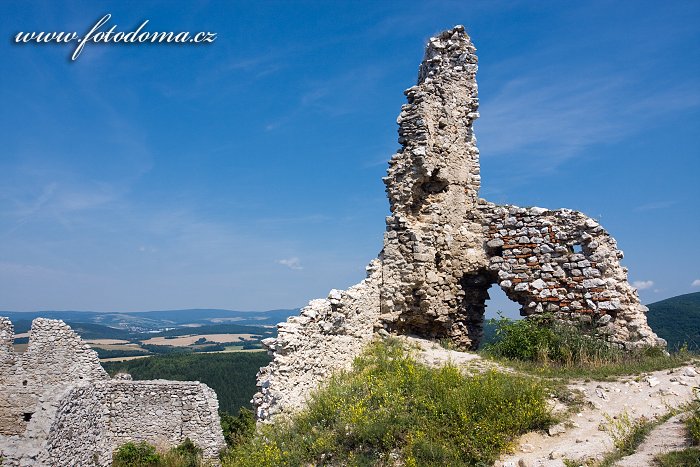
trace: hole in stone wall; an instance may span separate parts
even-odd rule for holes
[[[489,297],[486,301],[485,319],[495,319],[499,318],[499,314],[504,317],[511,319],[521,319],[520,312],[520,304],[508,298],[505,293],[498,284],[493,284],[488,291]]]
[[[29,422],[31,420],[33,413],[24,413],[23,416],[23,421],[25,422]]]
[[[438,251],[435,256],[435,262],[436,268],[440,268],[442,261],[442,256]]]
[[[581,244],[580,244],[577,243],[572,246],[572,252],[576,254],[578,254],[583,253],[583,249]]]
[[[502,257],[503,255],[503,247],[497,247],[490,250],[490,254],[493,256],[497,256]]]
[[[441,193],[446,191],[449,184],[448,181],[443,179],[439,177],[439,169],[436,169],[431,175],[428,180],[421,185],[421,189],[426,193],[431,194]]]
[[[22,383],[23,386],[27,386],[28,382],[27,380],[24,380]]]
[[[496,328],[495,323],[488,321],[502,317],[515,320],[522,319],[520,315],[520,304],[509,299],[498,283],[492,285],[488,292],[489,297],[485,303],[485,320],[482,343],[481,346],[491,343],[495,338],[495,334]]]

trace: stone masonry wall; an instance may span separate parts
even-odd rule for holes
[[[490,260],[488,268],[473,275],[485,277],[482,283],[499,285],[509,298],[521,305],[521,314],[525,316],[549,312],[566,321],[583,321],[597,326],[600,334],[609,336],[610,341],[628,347],[662,344],[647,324],[645,314],[648,309],[640,303],[636,290],[627,282],[627,269],[619,265],[624,253],[617,248],[617,242],[594,220],[579,212],[566,209],[551,210],[535,207],[497,206],[482,200],[476,209],[482,218],[486,240],[486,250]]]
[[[416,333],[431,337],[448,337],[461,347],[475,346],[475,337],[483,323],[483,308],[476,309],[465,307],[465,292],[462,282],[465,271],[480,269],[489,264],[483,248],[483,235],[479,221],[468,216],[477,204],[480,181],[479,153],[472,126],[478,115],[478,96],[476,80],[477,60],[475,49],[461,26],[430,39],[419,71],[418,84],[405,92],[407,100],[398,119],[400,150],[391,158],[385,182],[392,214],[387,219],[383,253],[382,321],[388,329],[401,333]]]
[[[37,319],[32,323],[27,351],[17,355],[12,348],[14,338],[12,325],[7,318],[0,318],[0,454],[5,465],[40,466],[110,465],[113,450],[126,442],[143,440],[164,447],[178,444],[188,437],[203,449],[207,458],[216,459],[219,450],[225,446],[219,420],[217,395],[204,384],[197,382],[111,380],[100,364],[96,353],[62,321]]]
[[[349,367],[354,359],[374,334],[374,326],[379,317],[379,286],[382,278],[378,260],[374,260],[367,268],[367,279],[345,291],[332,290],[327,299],[313,300],[301,310],[300,316],[292,317],[286,322],[278,324],[278,337],[262,341],[275,355],[273,362],[258,373],[258,385],[260,389],[253,401],[257,408],[258,420],[266,420],[283,412],[288,413],[303,406],[306,396],[324,379],[336,370]]]
[[[15,435],[24,433],[42,395],[59,392],[77,381],[86,380],[102,380],[110,378],[100,364],[96,353],[86,344],[64,322],[39,318],[33,321],[29,334],[29,342],[25,352],[17,356],[11,347],[14,340],[11,323],[5,318],[0,318],[0,334],[4,333],[6,337],[0,336],[2,343],[0,370],[3,376],[0,382],[0,405],[2,409],[0,417],[0,435]]]
[[[42,459],[49,466],[96,465],[111,466],[113,450],[129,441],[145,441],[164,450],[181,443],[185,438],[189,438],[203,450],[204,456],[209,459],[216,459],[220,450],[225,446],[218,416],[218,401],[213,390],[202,383],[158,380],[154,381],[122,381],[112,380],[89,385],[77,386],[61,400],[56,417],[51,427]]]
[[[371,266],[369,278],[345,292],[333,290],[327,300],[314,300],[300,314],[279,325],[279,338],[265,342],[275,359],[258,373],[259,393],[253,398],[261,421],[302,408],[310,391],[319,386],[331,371],[348,366],[375,334],[412,334],[432,338],[449,338],[460,348],[475,349],[482,338],[485,306],[490,286],[500,286],[509,298],[520,304],[523,317],[549,312],[558,320],[590,323],[609,341],[627,349],[643,346],[666,345],[647,325],[644,306],[627,280],[627,270],[619,264],[622,254],[613,238],[594,220],[576,211],[496,205],[479,198],[480,178],[479,154],[472,124],[478,117],[477,62],[476,50],[462,26],[457,26],[430,39],[418,75],[417,85],[406,90],[407,101],[398,117],[400,149],[391,158],[385,182],[391,213],[387,218],[383,250]]]
[[[14,334],[14,329],[12,324],[9,319],[0,317],[0,382],[6,382],[5,385],[14,378],[14,371],[16,363],[15,354],[13,350]],[[15,404],[13,399],[7,391],[0,391],[0,434],[13,434],[19,429],[15,427],[19,419],[19,410],[15,409]]]

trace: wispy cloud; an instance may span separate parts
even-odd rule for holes
[[[677,204],[677,201],[658,201],[656,202],[652,202],[641,205],[634,208],[634,211],[642,212],[643,211],[649,211],[654,210],[665,209]]]
[[[290,269],[295,270],[302,270],[303,268],[298,257],[291,257],[289,258],[277,260],[277,263],[287,267]]]
[[[696,279],[691,283],[691,287],[700,287],[700,279]]]
[[[649,289],[654,286],[654,281],[648,280],[643,280],[641,281],[635,281],[631,284],[639,290],[644,290]]]
[[[550,171],[563,162],[582,153],[587,148],[598,144],[615,142],[652,127],[660,120],[676,111],[700,107],[700,93],[695,85],[680,83],[661,90],[645,89],[635,72],[627,74],[592,74],[576,77],[562,75],[561,70],[545,69],[509,80],[494,93],[483,101],[480,110],[482,117],[476,124],[476,132],[483,157],[521,157],[525,152],[533,172]]]
[[[293,121],[306,112],[310,111],[327,117],[334,118],[350,114],[366,107],[367,103],[376,95],[380,87],[377,83],[381,81],[390,69],[388,64],[376,64],[362,65],[336,73],[326,73],[305,83],[300,86],[298,102],[288,111],[269,120],[264,126],[265,131],[273,131]],[[347,97],[354,96],[353,100]]]

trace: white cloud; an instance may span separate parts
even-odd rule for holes
[[[292,257],[290,258],[289,258],[277,260],[277,263],[285,266],[293,270],[302,270],[303,268],[300,263],[300,261],[298,257]]]
[[[636,211],[644,211],[664,209],[668,208],[676,204],[676,201],[661,201],[657,202],[653,202],[638,206],[633,209]]]
[[[696,279],[691,283],[691,287],[700,287],[700,279]]]
[[[519,176],[531,176],[556,169],[564,161],[586,153],[586,149],[597,144],[606,144],[619,141],[650,128],[669,114],[700,106],[700,95],[692,84],[682,83],[650,94],[636,78],[640,73],[632,72],[612,74],[599,70],[598,76],[592,72],[586,75],[572,76],[569,71],[550,68],[506,78],[505,84],[496,89],[480,103],[481,118],[475,122],[475,130],[483,157],[519,158],[527,155],[528,166],[519,172]],[[673,203],[664,201],[640,206],[640,210],[661,209]]]
[[[635,281],[631,284],[639,290],[644,290],[653,287],[654,283],[653,281],[649,280],[645,281]]]

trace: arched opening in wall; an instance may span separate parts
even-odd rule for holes
[[[473,350],[479,348],[484,342],[493,338],[495,328],[487,319],[498,317],[498,311],[502,312],[503,316],[512,319],[519,317],[520,305],[508,298],[497,283],[497,277],[495,273],[487,270],[481,270],[474,273],[467,274],[462,278],[461,283],[464,294],[460,308],[462,323],[468,333],[469,347]]]
[[[488,291],[489,297],[485,303],[485,320],[483,336],[481,343],[482,346],[494,341],[495,335],[496,327],[493,321],[502,317],[514,320],[522,319],[520,312],[521,305],[507,297],[505,293],[497,283],[494,283]]]
[[[497,319],[502,316],[503,317],[515,320],[522,319],[520,313],[521,305],[507,297],[505,293],[497,283],[491,286],[488,290],[489,297],[486,301],[485,318],[488,320],[493,319]]]

